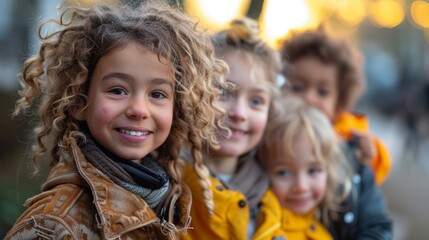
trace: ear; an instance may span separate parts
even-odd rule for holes
[[[72,117],[79,121],[83,121],[86,120],[86,108],[81,107],[76,105],[73,105],[68,111]]]

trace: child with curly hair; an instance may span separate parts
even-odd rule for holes
[[[35,143],[32,158],[37,170],[40,166],[40,158],[45,157],[49,160],[50,170],[48,178],[42,187],[42,193],[26,201],[27,208],[7,235],[5,239],[176,239],[179,231],[189,229],[191,197],[190,189],[181,181],[182,165],[178,157],[184,142],[189,142],[194,159],[193,164],[197,180],[206,196],[204,202],[208,204],[212,201],[207,171],[199,154],[203,142],[216,147],[214,131],[218,126],[215,121],[215,116],[223,113],[214,103],[227,70],[226,64],[215,57],[214,49],[208,36],[196,29],[196,24],[181,11],[166,4],[151,1],[134,8],[101,4],[87,8],[73,7],[66,10],[58,20],[47,20],[38,30],[42,42],[39,53],[26,61],[23,68],[21,98],[17,101],[15,115],[35,109],[39,120],[35,132]],[[59,30],[44,36],[40,33],[44,25],[50,23],[59,24]]]
[[[355,113],[351,110],[364,88],[364,77],[360,59],[357,51],[345,41],[329,35],[322,29],[316,29],[297,34],[283,44],[281,51],[284,68],[283,72],[287,79],[282,91],[285,96],[293,95],[303,99],[306,103],[319,109],[329,118],[336,132],[344,141],[339,142],[344,154],[353,168],[353,191],[343,204],[345,210],[340,213],[341,217],[330,222],[329,229],[335,239],[359,239],[363,238],[386,239],[392,239],[392,227],[385,204],[383,195],[377,185],[381,184],[387,178],[391,165],[391,161],[387,149],[379,139],[369,133],[368,119],[362,114]]]
[[[330,36],[323,29],[319,29],[295,35],[289,40],[284,42],[282,49],[282,59],[285,64],[284,73],[289,81],[290,86],[285,85],[285,90],[304,99],[308,103],[322,110],[332,122],[337,133],[348,141],[356,141],[359,158],[365,163],[369,163],[374,172],[376,182],[379,186],[386,180],[391,168],[391,160],[387,149],[381,141],[369,132],[369,125],[368,120],[364,114],[353,112],[352,110],[365,85],[361,60],[358,51],[345,41]]]
[[[306,104],[298,98],[288,98],[280,102],[275,115],[269,120],[265,134],[258,150],[259,159],[265,159],[262,163],[269,175],[271,187],[283,207],[278,213],[281,224],[276,231],[276,239],[302,239],[332,239],[331,235],[321,222],[328,223],[329,219],[337,217],[342,203],[350,192],[351,187],[350,174],[350,168],[339,147],[337,137],[329,121],[324,114],[317,109]]]
[[[275,215],[275,209],[279,209],[279,204],[274,195],[269,189],[269,180],[267,175],[259,165],[255,155],[255,150],[262,137],[269,115],[271,105],[274,101],[276,93],[276,80],[281,68],[279,53],[268,46],[258,36],[258,26],[253,19],[244,18],[235,20],[231,23],[231,28],[216,34],[212,38],[216,51],[216,55],[227,62],[231,72],[225,78],[232,86],[224,89],[218,100],[219,106],[225,111],[226,119],[217,118],[223,120],[227,129],[221,130],[217,133],[220,145],[218,149],[208,148],[204,155],[204,160],[210,170],[210,176],[213,193],[214,207],[212,215],[207,214],[195,175],[190,168],[185,169],[184,178],[192,190],[193,204],[191,211],[193,230],[189,230],[183,239],[257,239],[271,234],[273,221],[264,217]],[[184,155],[184,159],[191,157]]]

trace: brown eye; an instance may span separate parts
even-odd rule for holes
[[[296,85],[292,85],[291,90],[292,88],[292,91],[297,93],[302,92],[304,91],[304,87],[302,86]]]
[[[167,97],[168,96],[164,93],[160,91],[156,91],[151,93],[151,97],[157,99],[163,99]]]
[[[319,167],[312,167],[308,169],[308,173],[312,175],[318,173],[322,171],[323,170]]]
[[[108,91],[109,92],[116,95],[126,95],[126,91],[122,88],[113,88]]]

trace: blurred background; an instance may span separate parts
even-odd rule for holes
[[[429,0],[177,0],[170,0],[170,4],[178,4],[188,13],[200,21],[200,27],[206,29],[209,33],[226,27],[233,18],[240,16],[248,16],[258,20],[261,26],[261,36],[274,48],[278,47],[279,40],[287,38],[292,31],[318,27],[321,23],[334,34],[348,39],[358,46],[365,58],[365,71],[367,79],[367,90],[355,109],[370,116],[371,131],[385,142],[393,159],[393,168],[388,180],[381,186],[394,222],[395,239],[427,239],[427,230],[429,219]],[[0,0],[0,109],[1,113],[0,124],[1,131],[0,144],[0,237],[2,238],[24,209],[22,205],[27,198],[39,192],[44,175],[32,177],[31,161],[28,156],[29,145],[28,138],[31,134],[31,122],[24,118],[11,119],[19,85],[16,76],[20,71],[25,58],[37,52],[39,44],[35,30],[43,19],[58,17],[58,10],[74,4],[92,5],[98,0],[67,1],[45,0]],[[137,4],[139,0],[126,0],[126,4]],[[104,0],[104,2],[120,3],[120,0]]]

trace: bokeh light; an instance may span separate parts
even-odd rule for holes
[[[248,9],[250,4],[250,0],[196,0],[189,0],[184,2],[184,8],[187,13],[192,16],[197,17],[201,25],[202,26],[211,30],[212,31],[217,31],[223,29],[228,26],[231,21],[232,20],[237,17],[244,16]]]
[[[414,1],[411,6],[410,11],[412,21],[420,27],[427,28],[429,28],[429,2],[418,0],[419,1]]]
[[[374,0],[369,3],[369,7],[368,11],[370,20],[376,25],[380,27],[389,28],[393,28],[399,25],[403,20],[405,16],[405,12],[403,7],[401,3],[397,0]]]
[[[366,1],[362,0],[350,0],[348,1],[342,1],[338,3],[337,8],[336,10],[340,20],[347,25],[354,26],[358,25],[365,17],[366,13],[366,11],[365,7]]]
[[[292,1],[278,0],[266,0],[262,10],[261,19],[261,24],[262,36],[267,42],[269,44],[275,47],[277,40],[288,34],[289,31],[293,29],[302,28],[309,24],[310,16],[310,11],[305,0],[296,0]]]

